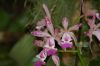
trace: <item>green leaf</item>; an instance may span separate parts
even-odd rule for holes
[[[20,14],[22,15],[17,18],[16,17],[16,21],[11,23],[10,28],[9,26],[9,31],[18,32],[18,31],[23,32],[25,31],[25,27],[31,22],[31,15],[29,11],[24,12],[23,14]],[[29,20],[30,20],[30,21],[29,22]]]
[[[31,35],[27,34],[21,39],[21,40],[16,43],[16,44],[12,49],[10,53],[10,55],[13,59],[17,61],[18,64],[22,66],[26,64],[29,60],[32,60],[32,58],[34,55],[36,51],[32,43],[33,39],[34,39]],[[33,51],[33,49],[34,49],[34,50]]]
[[[95,57],[97,58],[92,59],[90,62],[89,66],[100,66],[100,57]]]
[[[10,17],[6,12],[0,10],[0,30],[5,30],[9,23]]]

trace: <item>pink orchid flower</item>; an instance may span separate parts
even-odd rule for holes
[[[73,43],[72,40],[76,41],[76,38],[73,32],[74,31],[78,30],[81,25],[82,24],[78,24],[73,26],[69,28],[68,27],[68,20],[65,16],[65,19],[64,17],[62,23],[63,29],[62,27],[61,31],[62,35],[61,38],[60,40],[59,38],[60,42],[58,40],[60,47],[61,45],[62,49],[71,48],[73,47]]]
[[[30,33],[33,34],[31,35],[38,37],[42,37],[44,39],[44,43],[46,44],[43,45],[43,43],[39,41],[38,40],[37,44],[38,42],[37,47],[40,43],[41,45],[42,43],[43,47],[42,45],[43,49],[40,53],[41,54],[37,55],[37,59],[38,57],[39,59],[35,64],[35,66],[42,66],[44,64],[44,60],[45,60],[47,56],[52,56],[52,58],[54,62],[56,65],[57,66],[59,66],[60,65],[59,58],[57,55],[57,49],[55,47],[55,41],[54,30],[53,25],[51,20],[51,16],[49,11],[46,5],[44,4],[43,3],[43,7],[46,13],[46,15],[45,19],[43,19],[39,22],[38,23],[36,27],[37,30]],[[45,31],[46,30],[42,31],[41,29],[45,26],[47,27],[47,30]],[[51,33],[48,33],[49,32]]]
[[[86,19],[87,22],[90,28],[87,33],[86,31],[85,33],[89,38],[91,43],[93,40],[92,39],[92,35],[96,36],[99,41],[100,41],[100,31],[99,26],[100,28],[100,23],[96,24],[95,25],[96,18],[100,20],[100,16],[99,13],[98,13],[94,10],[90,10],[90,12],[88,12],[87,16],[86,14],[86,17],[89,16],[93,17],[91,19],[87,18]]]

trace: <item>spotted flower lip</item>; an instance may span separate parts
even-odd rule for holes
[[[61,47],[64,49],[68,48],[72,48],[73,46],[72,42],[61,42]]]
[[[57,54],[57,49],[49,49],[47,52],[48,57],[49,56]]]

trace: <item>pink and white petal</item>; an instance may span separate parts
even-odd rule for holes
[[[44,26],[36,26],[37,31],[38,30],[41,30]]]
[[[95,35],[100,42],[100,30],[95,30],[97,31],[93,31],[93,35]]]
[[[100,14],[98,13],[96,13],[97,20],[98,18],[100,21]]]
[[[95,18],[94,20],[90,20],[89,19],[88,24],[90,28],[91,29],[95,28],[96,24],[95,26]]]
[[[30,33],[34,36],[41,37],[50,37],[50,35],[46,32],[38,31],[34,31]]]
[[[55,41],[53,37],[48,38],[45,40],[47,40],[45,45],[44,46],[44,47],[49,48],[54,48],[55,46]]]
[[[54,36],[54,29],[53,25],[51,21],[48,17],[45,17],[45,20],[47,28],[52,35]]]
[[[53,55],[52,58],[56,66],[60,66],[60,61],[58,56],[57,55]]]
[[[43,47],[45,43],[43,42],[45,41],[39,40],[35,40],[34,43],[34,45],[39,47]]]
[[[48,18],[51,19],[51,17],[48,7],[44,4],[43,3],[43,7]]]
[[[47,57],[47,52],[44,48],[36,57],[40,59],[42,61],[44,61]]]
[[[53,48],[55,47],[55,41],[53,37],[52,36],[49,40],[49,46]]]
[[[76,25],[75,25],[69,28],[69,31],[74,31],[79,30],[79,29],[82,25],[83,24],[78,24]]]
[[[83,14],[85,14],[85,19],[87,22],[90,28],[94,28],[95,24],[96,16],[96,12],[97,14],[96,10],[87,10],[87,12]],[[88,18],[90,16],[93,18]]]
[[[65,17],[64,16],[62,23],[62,24],[65,30],[66,29],[68,28],[68,19]]]
[[[77,41],[76,37],[73,32],[69,32],[67,33],[71,36],[74,41],[74,42],[78,42]]]
[[[68,32],[65,32],[63,35],[61,40],[64,41],[71,41],[72,39],[70,35],[69,36]]]
[[[88,32],[84,32],[85,35],[89,37],[90,41],[90,44],[93,40],[92,39],[92,31],[90,29]]]

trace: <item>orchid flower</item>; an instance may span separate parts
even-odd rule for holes
[[[87,17],[87,16],[91,16],[92,18],[91,19],[87,18],[86,17],[86,20],[90,28],[87,33],[86,31],[85,33],[89,38],[91,43],[93,40],[92,39],[92,35],[96,36],[99,41],[100,41],[100,31],[99,26],[100,28],[100,23],[96,24],[95,25],[96,18],[100,20],[100,16],[99,13],[95,12],[97,11],[92,10],[89,12],[88,13],[86,16]]]
[[[61,38],[60,40],[59,38],[60,42],[58,40],[60,47],[61,45],[62,49],[71,48],[73,47],[73,43],[72,40],[76,41],[76,38],[73,32],[71,31],[75,31],[78,30],[81,25],[82,24],[78,24],[73,26],[69,28],[68,27],[68,20],[65,16],[65,18],[63,18],[62,25],[63,27],[61,32],[62,34]]]
[[[40,60],[36,61],[35,66],[42,66],[44,64],[44,60],[45,60],[47,56],[52,56],[52,58],[54,62],[56,65],[57,66],[59,66],[60,65],[59,58],[57,55],[57,49],[55,47],[55,43],[54,30],[53,25],[51,20],[51,16],[49,11],[46,5],[44,4],[43,3],[43,7],[46,13],[46,15],[45,19],[43,19],[39,22],[38,23],[36,27],[37,30],[31,32],[32,35],[37,37],[41,37],[45,40],[43,40],[45,44],[43,46],[43,42],[39,41],[38,41],[34,44],[37,45],[37,46],[41,44],[42,44],[43,49],[40,53],[40,54],[35,57],[40,58],[38,59]],[[45,25],[47,27],[47,31],[43,31],[41,30]],[[41,47],[40,45],[39,47]],[[39,44],[36,44],[37,43]]]

